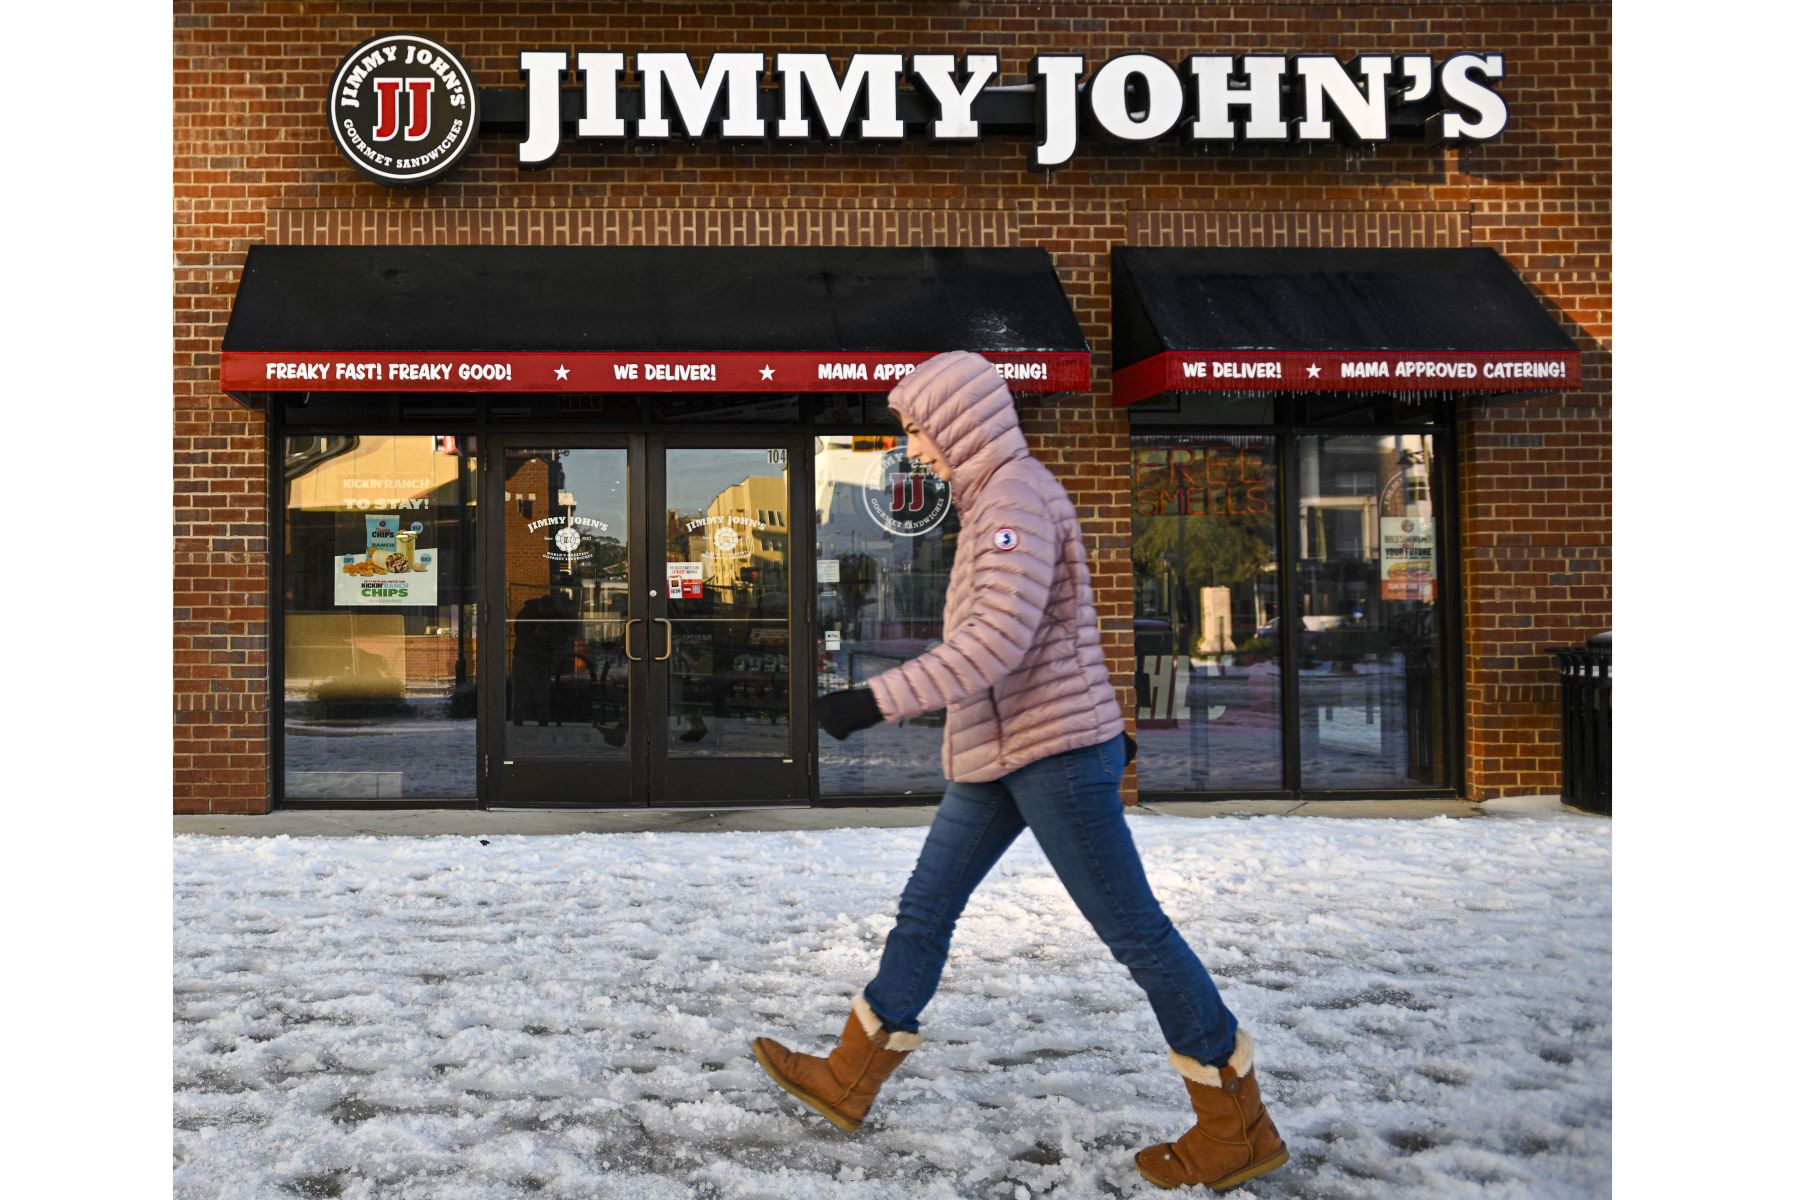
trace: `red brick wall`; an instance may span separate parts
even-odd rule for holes
[[[261,811],[267,803],[267,621],[263,421],[219,395],[216,353],[245,249],[254,242],[396,242],[1028,245],[1048,247],[1095,352],[1095,397],[1028,421],[1035,448],[1066,480],[1088,526],[1114,679],[1129,707],[1131,674],[1127,424],[1109,405],[1108,250],[1112,244],[1492,245],[1505,254],[1581,343],[1589,383],[1578,399],[1491,409],[1469,404],[1459,444],[1463,477],[1470,793],[1478,797],[1555,787],[1554,676],[1544,650],[1606,625],[1610,593],[1610,18],[1607,5],[1258,6],[1254,5],[409,3],[390,21],[379,4],[189,2],[175,4],[176,803],[178,811]],[[1092,64],[1127,48],[1178,60],[1193,51],[1430,52],[1466,48],[1506,54],[1512,125],[1497,143],[1458,150],[1401,144],[1367,152],[1117,148],[1087,140],[1071,165],[1045,178],[1029,171],[1025,138],[997,137],[972,147],[717,149],[568,146],[553,168],[528,174],[510,166],[511,139],[485,138],[445,183],[409,192],[364,182],[335,151],[322,118],[325,85],[343,51],[391,27],[437,36],[458,52],[482,86],[515,86],[518,49],[551,46],[637,50],[995,50],[1005,82],[1019,82],[1034,51],[1084,51]]]

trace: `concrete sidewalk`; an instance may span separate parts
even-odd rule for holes
[[[901,827],[929,825],[936,806],[819,808],[800,807],[693,810],[542,811],[285,809],[266,815],[189,815],[173,817],[173,833],[230,836],[428,836],[539,835],[581,833],[775,831],[860,827]],[[1151,802],[1126,810],[1134,821],[1250,815],[1279,815],[1374,818],[1474,817],[1484,815],[1480,804],[1457,800]],[[1555,811],[1563,808],[1555,797],[1530,798],[1532,811]],[[1506,802],[1516,812],[1520,800]]]

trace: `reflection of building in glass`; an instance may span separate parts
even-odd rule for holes
[[[862,502],[860,493],[865,484],[871,454],[880,454],[899,441],[894,437],[873,438],[844,436],[818,438],[814,468],[816,521],[821,529],[853,520]]]
[[[1279,605],[1277,443],[1267,435],[1214,435],[1169,433],[1134,441],[1132,459],[1132,557],[1136,598],[1133,623],[1138,734],[1143,747],[1138,771],[1147,789],[1275,788],[1281,784],[1281,665],[1274,627]]]
[[[816,438],[814,515],[819,560],[835,564],[836,579],[822,572],[816,590],[819,637],[816,649],[821,688],[849,687],[913,658],[943,636],[943,606],[959,523],[946,487],[916,475],[891,453],[900,443],[896,436],[846,435]],[[817,760],[822,795],[876,794],[929,789],[940,778],[941,711],[898,723],[884,723],[842,743],[820,738]],[[919,529],[912,537],[900,533],[910,522]]]
[[[503,505],[509,718],[513,724],[605,721],[622,683],[613,679],[615,650],[624,641],[627,619],[628,562],[624,544],[578,512],[582,498],[569,488],[569,455],[589,456],[598,461],[621,452],[587,449],[570,451],[508,451]]]
[[[538,518],[559,516],[554,503],[562,496],[563,466],[553,458],[534,455],[524,458],[508,457],[504,497],[504,525],[506,612],[515,617],[522,606],[532,600],[550,595],[551,562],[546,552],[549,534],[533,535],[529,525]]]
[[[578,515],[580,498],[567,487],[567,470],[559,451],[530,452],[527,457],[509,457],[505,498],[505,544],[507,612],[515,616],[524,604],[557,588],[571,601],[582,618],[602,624],[604,637],[622,636],[629,566],[623,541]],[[556,536],[565,529],[573,532],[562,534],[569,544],[559,546]],[[613,454],[609,451],[576,451],[585,454]]]
[[[1377,575],[1381,557],[1382,519],[1407,517],[1430,522],[1434,513],[1430,493],[1431,444],[1428,436],[1414,434],[1321,436],[1300,438],[1298,448],[1298,485],[1302,618],[1313,631],[1380,624],[1383,618]]]
[[[1304,783],[1377,787],[1442,782],[1441,669],[1443,631],[1436,602],[1436,567],[1428,560],[1436,541],[1431,490],[1432,434],[1315,434],[1297,438],[1299,557],[1296,576],[1301,777]],[[1407,538],[1428,558],[1396,562],[1395,586],[1385,587],[1384,535]]]
[[[785,595],[788,587],[787,564],[790,533],[787,508],[787,478],[783,475],[751,475],[722,489],[700,514],[669,511],[670,549],[685,547],[685,561],[702,563],[702,576],[709,594],[720,606],[737,607],[748,603],[753,594]]]
[[[1275,554],[1274,443],[1265,436],[1168,435],[1133,446],[1133,560],[1140,653],[1209,656],[1247,648],[1276,615],[1279,593]]]
[[[941,487],[927,477],[916,488],[900,487],[881,471],[883,456],[899,443],[897,437],[820,437],[815,457],[815,506],[819,557],[837,562],[840,580],[820,597],[820,619],[848,640],[907,639],[922,641],[941,637],[942,600],[947,588],[958,526],[954,508],[947,510],[939,523],[911,537],[881,526],[871,515],[870,506],[901,509],[887,524],[902,527],[911,507],[918,507],[925,490]]]

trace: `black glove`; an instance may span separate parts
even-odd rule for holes
[[[828,693],[817,698],[814,706],[816,718],[821,728],[835,739],[841,741],[852,733],[881,723],[883,718],[871,689],[864,687]]]
[[[1125,734],[1126,742],[1126,765],[1128,765],[1135,759],[1137,752],[1137,743],[1129,733]]]

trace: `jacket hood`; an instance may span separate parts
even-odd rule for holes
[[[973,500],[998,466],[1029,454],[1008,387],[993,364],[976,353],[953,350],[933,357],[920,365],[888,394],[888,406],[903,420],[911,420],[939,447],[952,471],[952,495],[960,509]]]

